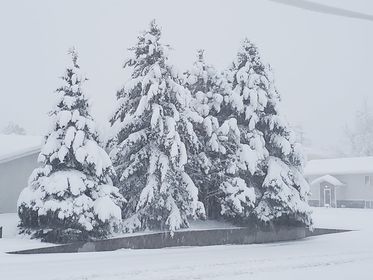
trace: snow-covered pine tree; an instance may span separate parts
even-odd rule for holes
[[[245,40],[243,48],[247,57],[247,61],[244,66],[249,69],[248,76],[251,104],[255,104],[259,111],[253,114],[255,121],[255,127],[263,135],[265,142],[265,148],[268,153],[264,166],[262,166],[263,174],[263,182],[260,191],[260,195],[255,212],[258,219],[265,222],[274,221],[274,222],[283,221],[287,223],[292,222],[299,222],[305,225],[311,225],[310,213],[310,209],[307,202],[307,198],[309,191],[309,186],[302,174],[304,160],[300,145],[295,142],[295,135],[291,131],[289,126],[283,118],[279,110],[280,96],[275,87],[273,76],[271,68],[263,63],[260,57],[257,47],[249,41]]]
[[[262,171],[262,167],[268,155],[265,145],[263,133],[257,129],[260,114],[264,109],[267,102],[265,94],[256,90],[253,86],[253,77],[254,71],[251,66],[252,65],[250,51],[247,47],[247,40],[245,40],[242,45],[235,60],[230,68],[226,73],[227,79],[231,85],[231,89],[229,93],[225,98],[230,105],[229,112],[225,112],[226,120],[221,124],[220,131],[222,135],[231,135],[231,144],[230,149],[227,149],[227,159],[229,162],[226,170],[231,176],[231,181],[222,184],[221,189],[223,193],[223,197],[221,200],[222,214],[226,216],[231,217],[240,222],[256,219],[254,209],[257,201],[257,197],[261,195]]]
[[[52,121],[51,129],[46,138],[38,159],[42,163],[42,167],[35,169],[30,177],[28,186],[22,192],[18,201],[18,212],[20,219],[20,227],[22,231],[33,235],[46,241],[62,243],[75,240],[85,240],[107,236],[121,221],[121,206],[123,199],[118,189],[112,186],[111,178],[115,173],[110,159],[106,152],[100,147],[94,121],[90,115],[88,101],[82,91],[82,83],[86,80],[80,73],[77,61],[77,54],[73,48],[69,52],[72,57],[72,64],[68,66],[62,79],[64,83],[62,87],[57,89],[58,101],[54,109],[51,113]]]
[[[119,178],[118,186],[128,202],[123,211],[127,230],[168,229],[173,233],[177,229],[188,226],[187,218],[195,216],[198,211],[203,212],[203,207],[198,201],[198,191],[192,180],[184,170],[184,166],[187,162],[187,149],[195,149],[199,142],[190,119],[194,117],[196,122],[200,117],[189,110],[190,92],[182,86],[180,77],[173,67],[169,65],[167,56],[168,46],[160,44],[161,30],[152,20],[149,30],[144,32],[139,36],[136,46],[130,49],[132,57],[126,61],[124,67],[130,70],[131,76],[123,88],[117,93],[118,107],[111,121],[115,137],[110,141],[112,146],[111,156]]]
[[[197,59],[194,63],[192,69],[185,73],[185,82],[192,95],[193,100],[191,104],[192,109],[196,112],[203,118],[203,122],[194,123],[195,130],[201,144],[199,150],[194,154],[188,154],[188,164],[185,166],[187,171],[198,188],[200,200],[204,203],[207,216],[211,218],[217,218],[221,212],[219,200],[221,193],[219,186],[228,179],[225,171],[227,167],[226,152],[226,135],[221,140],[220,129],[220,124],[228,117],[224,114],[228,112],[224,107],[228,104],[223,100],[229,86],[222,75],[211,65],[206,63],[204,57],[204,50],[198,50],[197,55]]]

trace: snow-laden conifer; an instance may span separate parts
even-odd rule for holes
[[[198,190],[184,169],[187,159],[187,149],[191,151],[197,149],[198,141],[191,121],[200,123],[203,119],[197,114],[189,109],[191,98],[190,93],[182,84],[181,77],[169,63],[167,54],[169,47],[160,43],[161,31],[153,20],[148,31],[143,32],[138,38],[137,44],[131,49],[132,57],[125,62],[125,66],[130,72],[130,78],[117,94],[118,106],[111,121],[115,136],[111,142],[112,147],[111,156],[119,178],[118,184],[128,203],[123,211],[126,226],[128,230],[161,229],[168,229],[172,231],[188,226],[187,218],[195,216],[198,211],[204,212],[198,200]]]
[[[229,117],[226,114],[230,112],[226,107],[228,104],[224,98],[229,91],[229,86],[224,76],[220,73],[211,65],[207,63],[204,58],[204,50],[197,51],[197,59],[194,63],[192,68],[185,74],[186,78],[186,85],[190,91],[193,99],[191,103],[192,109],[202,117],[203,121],[194,124],[196,133],[200,142],[200,149],[194,154],[189,154],[189,160],[186,169],[189,174],[198,188],[201,201],[204,203],[207,215],[214,218],[218,217],[221,211],[220,202],[222,192],[220,187],[227,183],[231,180],[231,176],[227,174],[226,170],[229,162],[229,152],[227,155],[227,147],[229,147],[230,142],[227,136],[228,133],[220,129],[221,124]]]
[[[247,47],[247,41],[244,41],[234,61],[229,69],[226,73],[226,77],[231,86],[230,90],[225,99],[230,105],[228,110],[225,114],[226,118],[222,123],[219,130],[222,135],[231,135],[232,140],[228,155],[229,163],[227,167],[227,173],[232,175],[231,182],[224,183],[221,187],[223,194],[223,199],[221,200],[222,214],[240,220],[245,220],[249,218],[256,218],[253,210],[257,202],[257,198],[260,194],[262,166],[268,154],[265,148],[265,141],[262,132],[257,129],[257,125],[259,121],[260,113],[264,110],[267,101],[265,94],[257,90],[253,85],[253,78],[254,71],[252,68],[251,56]]]
[[[51,128],[46,137],[38,159],[42,166],[34,170],[30,177],[28,186],[22,191],[18,201],[18,211],[20,219],[20,228],[25,232],[52,242],[65,242],[75,240],[84,240],[108,236],[121,220],[121,211],[120,207],[123,201],[118,189],[112,186],[111,178],[115,173],[110,159],[106,152],[100,147],[98,135],[94,121],[90,115],[88,101],[82,91],[82,85],[86,79],[81,75],[77,60],[77,54],[73,48],[70,52],[72,59],[72,64],[68,66],[62,78],[64,84],[57,89],[58,101],[50,115],[51,119]]]
[[[280,101],[280,95],[276,89],[272,72],[269,66],[264,64],[261,59],[256,46],[247,40],[244,43],[244,47],[247,51],[248,59],[246,66],[250,69],[249,74],[250,88],[256,97],[252,103],[259,104],[260,108],[257,114],[252,115],[256,118],[255,126],[263,135],[265,143],[265,149],[269,153],[262,167],[263,173],[263,181],[257,206],[255,210],[257,218],[265,222],[282,220],[296,222],[300,222],[306,225],[310,225],[310,209],[307,202],[307,197],[309,193],[309,188],[308,184],[302,175],[304,160],[300,145],[296,143],[294,133],[290,130],[289,126],[281,114],[279,109]]]

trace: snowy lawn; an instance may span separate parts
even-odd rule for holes
[[[357,209],[336,209],[314,208],[314,218],[316,227],[359,229],[355,231],[314,237],[298,241],[258,245],[245,245],[178,248],[147,250],[120,250],[111,252],[68,254],[28,255],[8,255],[2,252],[12,249],[30,248],[45,245],[37,242],[14,236],[16,223],[13,215],[0,215],[0,224],[14,226],[4,230],[5,239],[0,240],[0,271],[1,279],[49,279],[103,279],[107,280],[116,279],[179,279],[243,279],[247,280],[256,279],[300,279],[304,280],[325,279],[351,279],[359,277],[371,280],[373,273],[371,268],[373,263],[373,210]]]

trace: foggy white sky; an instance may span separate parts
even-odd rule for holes
[[[208,61],[220,68],[227,67],[234,57],[241,41],[245,36],[257,43],[265,60],[274,68],[277,86],[282,95],[284,112],[290,123],[302,125],[314,144],[320,146],[330,146],[340,138],[342,128],[354,115],[356,110],[366,98],[373,103],[372,69],[373,65],[373,22],[345,18],[315,13],[264,0],[142,1],[109,0],[105,1],[43,1],[39,0],[25,1],[1,1],[0,17],[0,128],[12,120],[20,124],[33,134],[43,134],[48,124],[48,113],[55,97],[53,92],[61,84],[58,78],[64,71],[67,49],[72,45],[76,46],[80,55],[80,65],[90,80],[86,85],[86,94],[91,98],[93,113],[100,125],[104,128],[113,109],[116,90],[123,84],[125,75],[121,67],[125,58],[127,48],[134,44],[138,32],[146,28],[154,17],[163,28],[163,41],[172,45],[174,50],[171,54],[172,61],[182,69],[189,67],[195,58],[197,48],[205,48]],[[373,14],[373,0],[317,0],[322,3],[366,13]]]

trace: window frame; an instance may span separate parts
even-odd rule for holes
[[[372,187],[373,185],[373,175],[365,175],[364,178],[364,185],[370,187]]]

